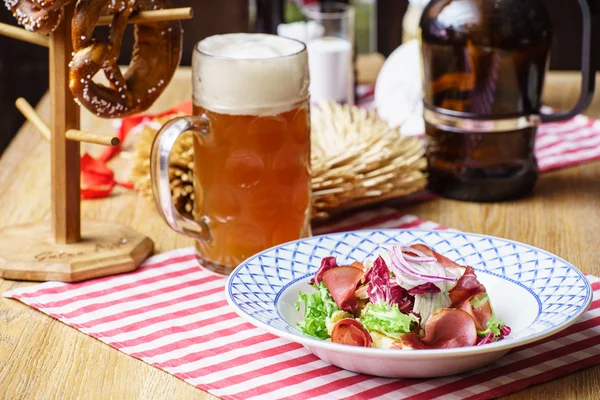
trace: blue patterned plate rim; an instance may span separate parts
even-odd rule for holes
[[[589,307],[592,301],[592,288],[585,275],[569,262],[545,250],[513,240],[488,235],[464,232],[455,230],[401,229],[364,229],[318,235],[281,244],[265,250],[252,256],[236,267],[227,280],[225,287],[226,300],[239,316],[257,327],[265,330],[279,337],[308,346],[362,356],[367,356],[385,358],[394,358],[417,359],[462,356],[504,351],[538,341],[561,331],[574,323]],[[397,235],[404,233],[413,233],[433,234],[443,236],[449,235],[455,239],[459,236],[488,239],[520,246],[544,255],[561,262],[576,274],[585,287],[585,301],[576,311],[571,313],[565,321],[547,329],[521,338],[503,340],[482,346],[474,346],[451,349],[404,350],[387,350],[343,345],[305,335],[299,331],[295,332],[286,331],[267,324],[257,319],[239,307],[232,295],[235,288],[234,284],[241,271],[258,258],[285,246],[317,240],[321,238],[328,238],[333,240],[350,234],[365,235],[379,233]],[[292,281],[296,282],[308,278],[305,274],[303,277],[292,279],[283,283],[272,304],[273,310],[285,324],[290,326],[280,314],[277,305],[277,301]],[[476,270],[497,276],[521,287],[525,287],[507,276],[489,271],[481,270],[474,266]],[[539,296],[529,288],[526,288],[535,298],[540,303]]]

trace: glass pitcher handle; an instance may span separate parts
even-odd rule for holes
[[[157,209],[165,222],[174,230],[181,233],[199,240],[208,240],[210,236],[209,228],[202,220],[196,221],[181,215],[174,205],[172,200],[169,173],[169,157],[176,140],[186,131],[193,131],[197,134],[205,136],[210,132],[208,120],[203,116],[178,117],[166,123],[157,134],[152,145],[150,160],[151,181],[153,194]]]
[[[582,28],[582,77],[581,92],[578,101],[572,110],[564,112],[560,112],[549,114],[541,114],[541,118],[542,122],[555,122],[567,120],[572,118],[584,111],[592,101],[595,89],[595,80],[597,64],[597,48],[600,43],[598,39],[599,17],[597,7],[594,0],[578,0],[581,10],[583,19]]]

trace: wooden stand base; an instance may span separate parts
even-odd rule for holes
[[[87,220],[82,225],[82,240],[72,244],[58,244],[53,241],[49,222],[43,222],[10,227],[0,230],[0,277],[6,279],[40,281],[54,281],[73,282],[131,271],[135,270],[153,251],[154,244],[149,238],[121,225],[114,223]]]

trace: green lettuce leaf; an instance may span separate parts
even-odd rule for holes
[[[504,326],[504,322],[501,321],[496,315],[497,314],[492,314],[492,318],[488,321],[488,325],[486,330],[481,331],[477,331],[477,334],[482,337],[483,337],[489,333],[492,332],[496,337],[500,336],[500,330]]]
[[[323,339],[327,339],[331,336],[328,333],[326,325],[326,318],[331,317],[333,313],[339,310],[336,304],[324,283],[313,285],[317,290],[317,292],[308,294],[299,292],[299,297],[296,303],[296,309],[300,310],[302,303],[304,303],[304,319],[297,324],[300,329],[305,333]]]
[[[473,308],[477,308],[481,306],[485,301],[490,301],[487,293],[483,293],[481,294],[476,296],[470,301],[471,305]]]
[[[496,337],[500,336],[500,329],[504,326],[504,322],[499,319],[498,318],[494,312],[491,317],[488,321],[486,330],[478,330],[477,332],[480,337],[485,337],[488,333],[492,332]]]
[[[360,321],[367,330],[380,332],[391,337],[398,338],[404,334],[409,333],[412,322],[418,323],[418,319],[413,315],[404,314],[399,309],[397,304],[389,306],[387,302],[382,302],[377,304],[371,303],[368,304],[364,311]]]

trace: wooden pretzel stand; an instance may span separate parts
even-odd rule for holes
[[[7,279],[43,281],[51,280],[73,282],[135,270],[153,251],[153,242],[147,237],[117,223],[87,220],[81,223],[80,199],[80,141],[113,146],[120,144],[118,138],[108,137],[80,131],[80,110],[74,100],[68,84],[69,64],[72,57],[71,26],[74,4],[65,7],[65,15],[59,26],[49,38],[10,25],[0,24],[0,34],[44,46],[49,47],[51,114],[51,123],[49,128],[24,99],[17,100],[17,106],[29,121],[51,140],[51,220],[0,229],[0,277]],[[129,21],[187,19],[193,17],[191,8],[174,9],[142,12]],[[99,23],[106,23],[111,20],[105,18]]]

